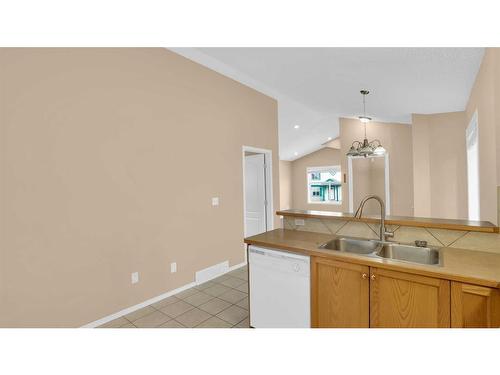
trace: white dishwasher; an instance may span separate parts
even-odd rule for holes
[[[250,319],[250,325],[255,328],[310,328],[310,257],[287,252],[274,250],[250,245],[248,249],[249,273]]]

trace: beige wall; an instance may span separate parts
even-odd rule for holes
[[[196,271],[226,260],[232,265],[245,261],[243,247],[242,145],[271,149],[273,153],[274,206],[279,207],[277,104],[275,100],[164,49],[0,49],[0,278],[0,327],[77,327],[191,282]],[[140,271],[140,283],[131,286],[130,278],[133,271]],[[212,196],[220,196],[220,207],[211,208]],[[178,270],[174,275],[169,272],[169,263],[176,261]]]
[[[280,209],[285,210],[293,208],[292,203],[292,161],[279,160],[279,175],[280,197]]]
[[[292,163],[292,208],[297,209],[344,212],[345,211],[346,203],[345,197],[344,184],[342,186],[342,205],[326,204],[312,204],[308,203],[307,190],[307,167],[316,167],[337,165],[341,164],[340,150],[326,147],[317,151],[295,160]],[[344,169],[342,169],[342,174],[344,173]]]
[[[412,121],[414,202],[414,216],[421,217],[460,219],[466,219],[468,214],[467,201],[467,168],[465,134],[466,122],[465,112],[456,112],[427,115],[413,115]]]
[[[480,219],[498,223],[497,212],[497,187],[500,183],[500,110],[496,110],[500,107],[500,49],[496,48],[487,48],[483,60],[466,107],[466,124],[468,125],[476,109],[478,114],[480,181]]]
[[[369,140],[378,139],[381,141],[385,149],[389,152],[390,176],[391,215],[413,216],[413,177],[412,154],[412,139],[411,126],[404,124],[371,122],[367,124],[367,136]],[[364,127],[358,119],[354,119],[340,118],[340,127],[342,169],[345,171],[347,167],[347,161],[346,154],[351,145],[354,140],[363,140],[364,136]],[[343,187],[344,193],[345,209],[346,213],[348,209],[347,184]]]

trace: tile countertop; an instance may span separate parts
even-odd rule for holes
[[[424,265],[384,259],[367,257],[362,255],[318,248],[319,245],[328,241],[336,236],[311,232],[277,229],[247,238],[243,241],[248,244],[284,250],[307,255],[323,257],[380,268],[388,269],[427,276],[491,287],[500,288],[500,254],[444,247],[440,249],[440,260],[441,266],[431,265]]]

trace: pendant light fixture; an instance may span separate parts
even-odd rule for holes
[[[360,92],[363,97],[363,115],[358,117],[361,122],[364,126],[364,141],[354,141],[346,155],[349,156],[363,156],[365,157],[373,155],[384,155],[386,151],[382,146],[380,141],[376,139],[370,142],[368,141],[367,136],[367,125],[365,125],[373,119],[370,117],[366,116],[366,106],[365,99],[369,92],[368,90],[361,90]]]

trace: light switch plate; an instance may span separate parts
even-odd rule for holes
[[[133,284],[138,283],[139,279],[139,273],[137,272],[133,272],[131,275],[131,283]]]
[[[173,273],[177,272],[177,266],[176,262],[174,262],[170,264],[170,268],[172,274]]]
[[[217,207],[215,206],[219,206],[219,197],[213,197],[212,200],[212,206]]]

